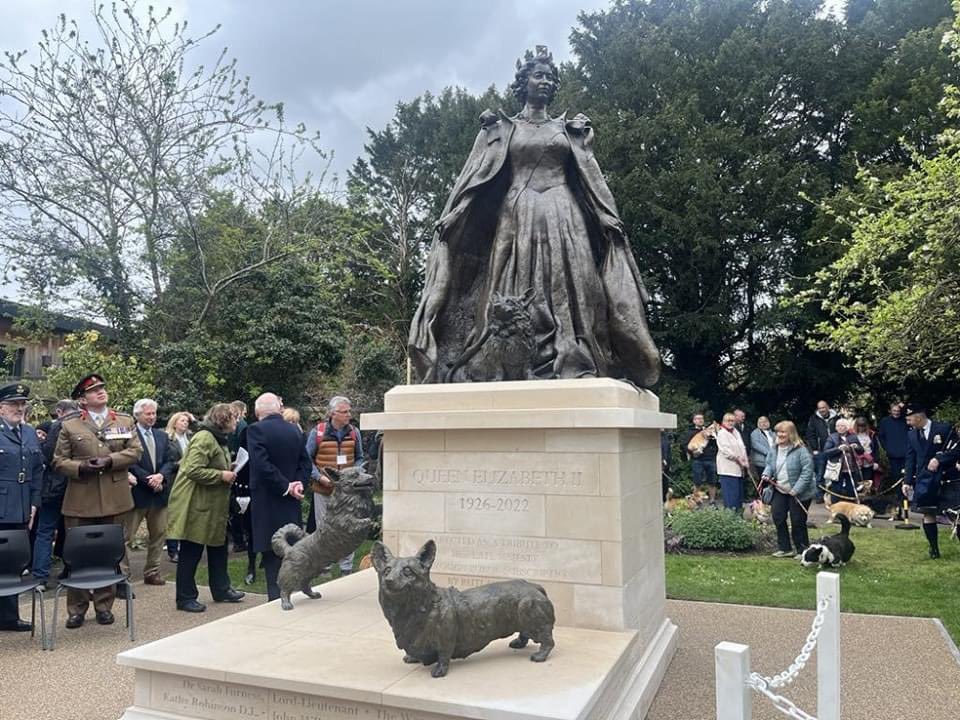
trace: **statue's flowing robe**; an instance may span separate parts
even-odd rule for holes
[[[463,364],[465,349],[483,333],[485,309],[475,307],[487,280],[490,252],[504,195],[510,183],[508,153],[517,120],[487,111],[481,116],[482,128],[438,220],[427,262],[423,295],[410,327],[409,352],[419,380],[426,383],[455,381],[454,370]],[[587,118],[580,114],[571,120],[560,119],[572,150],[573,166],[567,176],[589,227],[590,242],[607,306],[601,314],[607,320],[606,332],[598,333],[608,340],[599,374],[627,379],[642,387],[649,387],[657,381],[660,367],[659,354],[647,328],[643,304],[648,299],[612,196],[592,152],[593,131]]]

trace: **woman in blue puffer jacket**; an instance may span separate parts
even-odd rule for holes
[[[802,553],[810,543],[806,526],[808,510],[815,491],[814,466],[812,455],[803,443],[793,422],[782,421],[775,426],[776,441],[767,456],[762,479],[773,487],[772,508],[772,517],[777,533],[778,550],[772,554],[776,557],[793,557]],[[788,516],[791,526],[788,533],[787,522]],[[791,551],[791,537],[795,550]]]

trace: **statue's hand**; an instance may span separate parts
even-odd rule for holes
[[[568,121],[567,124],[568,131],[578,134],[584,134],[591,129],[591,122],[589,118],[582,113],[579,113]]]
[[[626,235],[624,227],[621,221],[618,220],[614,221],[610,220],[604,221],[602,220],[604,232],[610,242],[622,243],[626,242]]]
[[[498,115],[489,109],[486,109],[480,114],[479,119],[482,128],[488,128],[496,124],[498,120]]]

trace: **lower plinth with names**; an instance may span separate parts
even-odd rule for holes
[[[386,395],[384,412],[362,416],[363,429],[383,429],[384,541],[396,555],[412,555],[429,538],[439,547],[431,575],[437,584],[465,588],[504,578],[523,578],[544,586],[557,611],[556,647],[545,663],[528,662],[534,647],[512,651],[506,639],[450,666],[449,676],[435,680],[426,667],[405,664],[378,604],[376,573],[370,569],[321,586],[322,600],[294,595],[295,610],[283,613],[275,601],[120,654],[117,662],[136,669],[135,699],[121,720],[215,720],[246,717],[273,720],[454,720],[642,720],[675,652],[677,627],[666,617],[660,486],[659,429],[675,427],[675,417],[660,413],[656,395],[610,379],[570,380],[397,387]]]

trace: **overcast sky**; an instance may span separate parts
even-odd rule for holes
[[[367,126],[379,130],[391,119],[396,101],[412,99],[426,91],[436,93],[456,84],[477,93],[494,84],[503,89],[512,78],[514,62],[525,50],[541,43],[549,46],[558,62],[570,58],[568,38],[580,12],[607,8],[608,0],[262,0],[154,0],[157,8],[172,7],[177,18],[186,20],[194,38],[221,24],[221,29],[201,46],[197,61],[211,61],[225,46],[237,60],[240,72],[250,77],[254,92],[266,102],[284,101],[290,123],[302,122],[312,131],[319,131],[323,148],[334,153],[333,171],[342,177],[363,150]],[[92,30],[91,12],[95,0],[0,0],[0,51],[27,50],[34,57],[41,29],[53,26],[60,12],[78,20],[82,32]],[[17,290],[0,281],[0,295],[17,299]],[[140,7],[145,9],[149,0],[140,0]]]
[[[568,37],[580,11],[607,7],[607,0],[282,0],[154,0],[155,8],[172,7],[178,17],[186,18],[193,36],[222,24],[220,31],[205,43],[204,55],[210,59],[226,45],[243,73],[250,76],[254,92],[264,100],[286,102],[288,121],[301,121],[321,134],[323,148],[335,152],[334,170],[342,174],[362,151],[366,127],[381,128],[391,119],[395,102],[456,84],[478,92],[493,84],[503,88],[512,77],[513,64],[522,51],[537,44],[548,44],[558,61],[569,57]],[[33,50],[43,27],[51,27],[60,11],[79,20],[89,19],[93,0],[0,0],[0,50]]]

